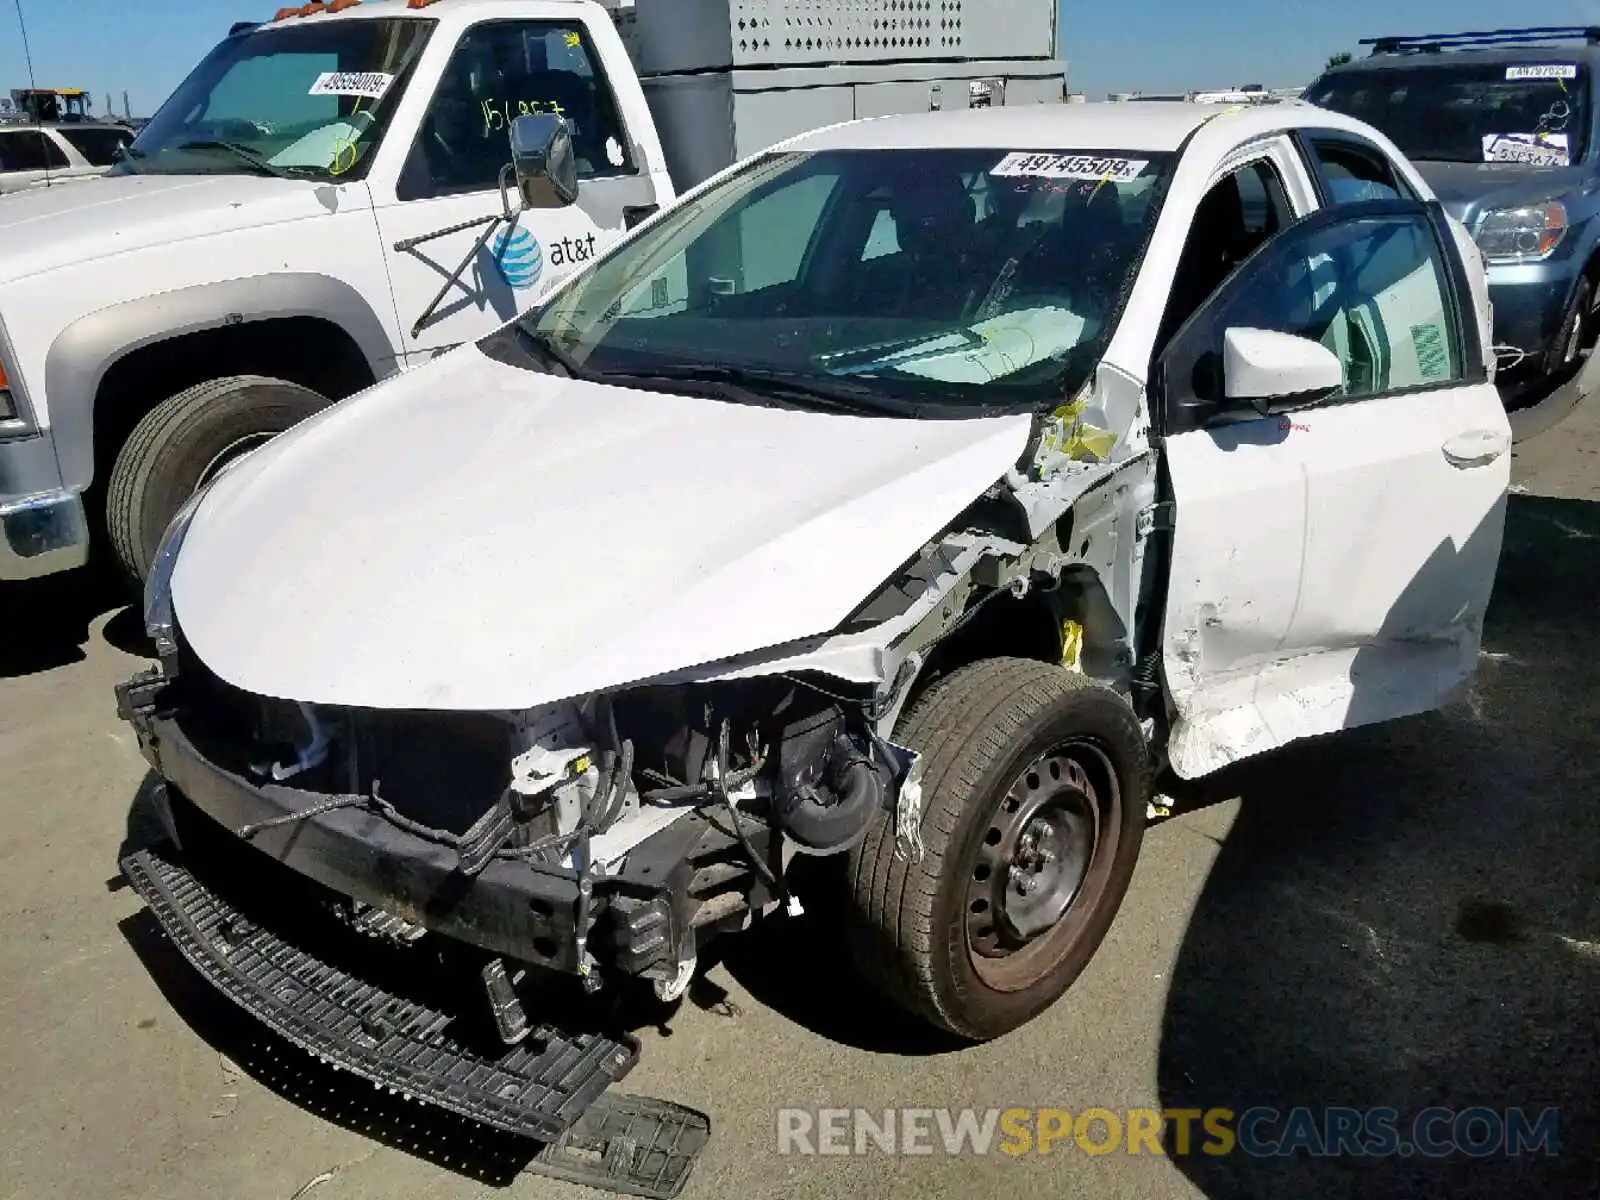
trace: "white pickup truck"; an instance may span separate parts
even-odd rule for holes
[[[271,22],[236,26],[181,84],[105,180],[9,198],[0,210],[0,582],[80,566],[102,521],[123,567],[143,577],[158,537],[181,502],[221,464],[329,403],[500,326],[546,287],[676,196],[741,157],[820,124],[884,113],[1062,99],[1063,69],[1053,56],[1055,0],[969,0],[936,6],[884,0],[809,6],[803,38],[782,3],[645,0],[614,12],[585,0],[334,0],[281,11]],[[508,224],[501,197],[511,119],[538,111],[559,111],[571,126],[581,188],[577,204]],[[1005,7],[1008,24],[989,20],[984,5]]]

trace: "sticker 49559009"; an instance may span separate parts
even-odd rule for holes
[[[1148,160],[1078,153],[1029,152],[1009,152],[989,173],[997,177],[1024,177],[1121,182],[1130,181],[1138,176],[1148,164]]]
[[[318,75],[308,90],[308,95],[330,95],[367,98],[375,101],[382,98],[395,79],[393,74],[382,72],[325,72]]]

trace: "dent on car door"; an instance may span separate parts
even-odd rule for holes
[[[1298,222],[1263,246],[1175,336],[1159,362],[1165,459],[1176,513],[1162,642],[1167,685],[1177,711],[1170,756],[1179,775],[1193,776],[1296,739],[1428,710],[1447,700],[1473,672],[1499,552],[1509,468],[1510,429],[1487,375],[1467,277],[1441,209],[1408,200],[1339,205]],[[1327,393],[1232,399],[1222,354],[1227,329],[1267,330],[1317,343],[1277,343],[1273,352],[1314,364],[1320,349],[1343,382]]]

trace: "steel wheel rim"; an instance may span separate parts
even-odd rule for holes
[[[264,444],[276,435],[272,433],[253,433],[240,438],[230,443],[209,460],[197,479],[196,490],[208,483],[221,469],[244,454]]]
[[[1116,771],[1104,750],[1092,740],[1079,738],[1052,745],[1019,770],[992,809],[968,864],[963,899],[963,939],[969,961],[982,983],[998,991],[1020,991],[1041,978],[1066,955],[1108,881],[1115,851],[1121,796]]]

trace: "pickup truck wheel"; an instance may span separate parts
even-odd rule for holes
[[[144,580],[166,527],[180,506],[224,465],[332,403],[328,398],[294,383],[260,376],[236,376],[202,383],[164,400],[140,421],[118,454],[107,485],[106,516],[111,545],[124,570],[139,584]]]
[[[849,937],[858,968],[898,1004],[963,1039],[994,1039],[1029,1021],[1059,998],[1082,971],[1104,938],[1128,888],[1144,833],[1149,750],[1132,707],[1112,691],[1059,667],[1031,660],[988,659],[964,668],[933,684],[908,713],[895,739],[925,755],[921,830],[926,853],[915,865],[895,858],[895,819],[885,813],[853,852],[848,868],[852,889]]]

